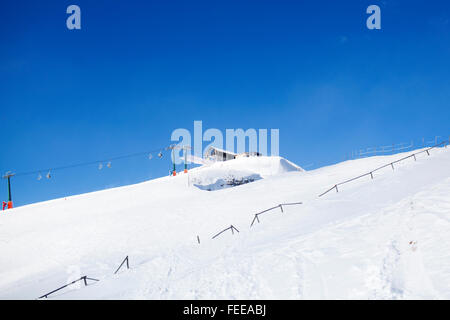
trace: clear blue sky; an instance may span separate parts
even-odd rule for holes
[[[170,133],[177,128],[193,129],[193,120],[202,120],[205,128],[280,128],[280,154],[300,165],[314,164],[313,168],[340,161],[353,149],[449,135],[450,103],[450,3],[446,1],[322,1],[230,1],[136,1],[126,0],[18,1],[4,0],[0,8],[0,95],[2,144],[0,162],[1,173],[11,170],[21,172],[105,158],[153,149],[170,144]],[[100,171],[94,166],[54,172],[52,179],[37,181],[35,175],[13,178],[13,201],[19,205],[141,181],[168,174],[170,163],[166,156],[161,160],[142,157],[113,162],[111,169]],[[82,29],[73,31],[66,29],[66,7],[71,4],[80,5],[82,13]],[[382,30],[366,29],[366,7],[374,3],[381,7]],[[1,200],[7,200],[6,181],[0,187]]]

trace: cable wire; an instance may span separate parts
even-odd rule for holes
[[[61,170],[80,167],[87,166],[104,162],[109,162],[118,160],[146,155],[157,152],[161,152],[164,150],[168,150],[168,147],[164,147],[162,148],[158,148],[153,150],[142,152],[123,155],[110,158],[106,159],[86,162],[79,163],[68,165],[56,167],[47,168],[43,169],[16,173],[15,176],[25,176],[35,174],[39,174],[42,172],[49,171],[47,172]]]

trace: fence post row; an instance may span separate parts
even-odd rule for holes
[[[88,285],[87,280],[90,280],[98,282],[100,280],[87,277],[88,276],[83,276],[78,279],[73,281],[70,283],[60,287],[44,295],[39,297],[38,299],[46,298],[50,295],[71,285],[75,284],[75,283],[83,280],[83,281],[86,287]]]
[[[373,154],[377,155],[377,153],[382,153],[380,154],[386,153],[404,150],[411,149],[414,147],[414,140],[409,143],[405,143],[393,144],[389,146],[381,146],[379,151],[378,147],[368,147],[364,149],[361,149],[356,152],[352,151],[350,156],[352,159],[368,155]],[[447,139],[438,144],[436,139],[441,136],[436,136],[433,141],[426,141],[422,137],[422,147],[425,147],[426,144],[434,144],[430,149],[443,144],[446,149],[448,144]],[[450,136],[448,140],[450,142]]]
[[[447,144],[450,144],[450,136],[448,141],[446,140],[427,149],[414,153],[413,154],[400,159],[392,162],[386,165],[384,165],[378,168],[373,170],[370,172],[356,177],[337,184],[335,186],[319,195],[318,197],[321,197],[326,194],[333,189],[336,189],[336,192],[340,192],[338,190],[338,185],[341,185],[352,181],[370,174],[372,179],[373,179],[373,172],[377,171],[385,167],[390,165],[393,171],[394,169],[394,163],[400,162],[409,158],[414,157],[414,160],[417,161],[416,156],[416,155],[421,153],[426,152],[429,157],[430,155],[430,150],[442,145],[447,146]]]
[[[304,202],[295,202],[291,203],[282,203],[277,206],[267,209],[255,214],[250,226],[251,228],[256,220],[259,224],[260,223],[259,216],[261,214],[270,211],[279,207],[280,208],[282,213],[284,213],[283,206],[301,205]]]
[[[239,234],[239,230],[232,225],[231,226],[223,230],[217,234],[212,237],[212,239],[214,239],[226,231],[230,229],[231,229],[232,233],[233,234],[234,234],[234,230],[236,230]]]

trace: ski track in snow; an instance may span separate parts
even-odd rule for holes
[[[0,249],[3,254],[0,263],[0,299],[19,298],[33,299],[66,283],[69,273],[78,273],[102,280],[88,286],[71,287],[52,295],[51,299],[375,299],[450,299],[450,174],[448,149],[433,150],[430,157],[418,157],[417,161],[400,163],[393,172],[389,170],[375,173],[374,180],[358,180],[341,187],[338,193],[331,193],[318,200],[317,195],[332,185],[404,155],[367,158],[350,161],[308,172],[279,172],[280,166],[270,163],[263,163],[265,178],[249,184],[212,192],[186,187],[186,177],[164,178],[141,184],[47,202],[15,209],[0,219]],[[283,214],[278,210],[261,215],[260,222],[249,228],[254,213],[282,202],[303,201],[303,205],[286,207]],[[129,255],[131,269],[112,274],[125,255]],[[241,231],[233,235],[228,231],[212,241],[211,236],[232,224]],[[209,180],[217,168],[193,171],[199,180],[203,171]],[[130,208],[122,208],[116,199],[131,196]],[[170,191],[179,195],[175,201],[165,194]],[[93,208],[86,213],[81,211],[88,203]],[[89,216],[90,224],[80,223]],[[198,234],[202,240],[200,245],[195,241]]]

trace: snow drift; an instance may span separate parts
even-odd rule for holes
[[[250,158],[252,165],[232,161],[193,170],[188,174],[166,177],[134,185],[50,201],[12,209],[0,216],[0,298],[34,299],[83,275],[101,280],[88,286],[71,286],[50,296],[49,299],[311,299],[319,298],[360,299],[450,298],[450,149],[432,149],[430,156],[423,154],[412,160],[399,163],[394,171],[390,168],[376,172],[373,179],[361,179],[342,186],[338,193],[332,192],[320,198],[316,197],[333,185],[404,156],[404,154],[381,156],[349,161],[311,171],[304,171],[283,159]],[[196,187],[189,181],[197,176],[204,184],[212,183],[216,173],[233,171],[241,176],[256,174],[262,178],[240,186],[207,192]],[[249,228],[254,214],[283,202],[299,202],[304,204],[284,208],[284,212],[273,211],[261,216],[260,222]],[[131,269],[113,274],[120,263],[128,255]],[[225,232],[216,238],[211,237],[232,224],[240,233]]]
[[[261,157],[247,157],[221,162],[214,162],[209,164],[192,170],[190,174],[190,183],[202,190],[212,191],[244,184],[268,177],[294,171],[302,172],[303,169],[283,158],[279,157],[270,157],[265,156]]]

